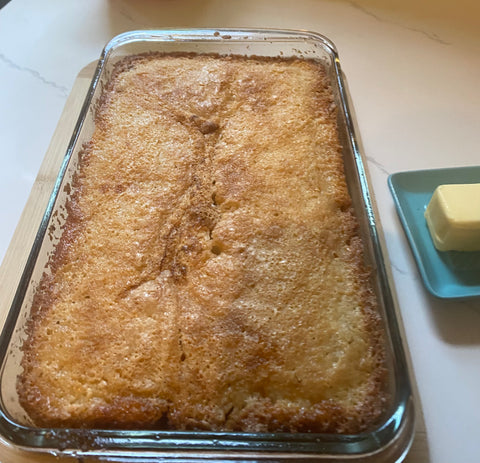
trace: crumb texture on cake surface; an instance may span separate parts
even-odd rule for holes
[[[39,426],[142,428],[349,433],[362,431],[376,421],[385,407],[384,360],[375,299],[363,261],[362,247],[345,180],[332,95],[323,68],[312,61],[296,59],[253,59],[199,55],[151,55],[129,58],[120,64],[105,90],[96,115],[96,130],[83,155],[70,202],[64,233],[37,292],[24,346],[23,370],[17,387],[22,405]]]

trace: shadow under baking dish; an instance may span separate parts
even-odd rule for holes
[[[388,180],[389,185],[400,219],[409,242],[419,270],[428,291],[435,296],[447,299],[464,298],[480,296],[480,252],[437,251],[433,243],[424,216],[425,210],[430,201],[436,187],[443,184],[474,183],[480,182],[480,166],[463,167],[402,172],[391,175]]]

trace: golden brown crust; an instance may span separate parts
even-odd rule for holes
[[[385,370],[380,323],[344,176],[332,96],[322,66],[305,60],[150,54],[124,60],[113,75],[97,109],[96,130],[83,155],[68,207],[68,222],[35,298],[18,386],[21,403],[38,426],[106,427],[349,433],[363,431],[378,419],[385,406]]]

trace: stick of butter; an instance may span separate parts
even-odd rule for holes
[[[441,185],[437,187],[425,212],[426,221],[435,246],[440,251],[476,251],[480,250],[480,183],[475,184],[457,184]]]

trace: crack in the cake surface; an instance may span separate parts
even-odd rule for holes
[[[224,421],[227,422],[229,418],[233,411],[234,411],[235,407],[236,406],[232,405],[229,410],[227,410],[226,414],[225,412],[225,416]]]
[[[186,360],[186,354],[183,345],[182,337],[183,337],[182,331],[179,327],[178,334],[178,340],[179,348],[181,353],[180,357],[180,361],[182,362]]]
[[[213,233],[221,215],[216,198],[216,180],[214,174],[214,154],[219,137],[218,132],[219,127],[216,123],[214,133],[208,131],[208,137],[197,127],[199,118],[185,117],[185,113],[178,113],[176,120],[189,130],[201,131],[203,142],[202,154],[199,161],[191,166],[191,181],[182,194],[167,219],[162,225],[161,238],[164,242],[163,251],[159,261],[156,274],[131,284],[124,288],[119,297],[123,300],[139,288],[153,280],[166,271],[175,282],[180,283],[186,276],[188,272],[188,255],[192,253],[200,254],[203,249],[198,243],[202,241],[202,237],[208,237],[208,242],[204,243],[203,250],[210,250],[213,255],[219,255],[222,251],[220,247],[208,243],[214,242]],[[192,236],[192,228],[197,241],[184,242],[185,237]]]
[[[185,112],[180,112],[175,119],[190,131],[199,131],[202,135],[202,152],[198,161],[190,167],[191,180],[181,197],[178,204],[174,208],[166,226],[167,230],[164,234],[165,243],[163,255],[159,264],[159,272],[169,269],[175,281],[179,281],[188,275],[188,266],[184,258],[191,253],[201,253],[203,249],[200,243],[207,237],[207,241],[214,242],[213,232],[220,218],[220,212],[217,206],[214,169],[214,155],[219,136],[219,125],[212,121],[193,114],[186,118]],[[222,251],[212,246],[211,250],[214,255],[218,255]],[[195,236],[188,243],[183,240],[188,236]],[[194,233],[185,233],[186,231],[191,232],[193,228]],[[204,247],[208,247],[208,243],[204,243]]]

